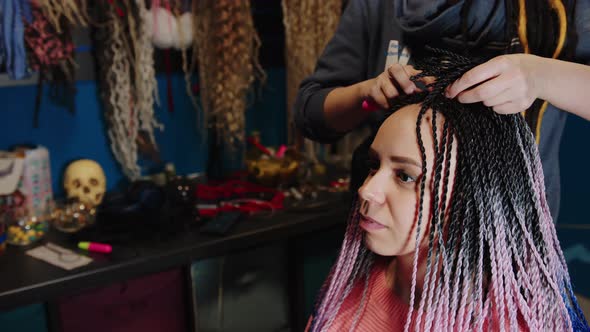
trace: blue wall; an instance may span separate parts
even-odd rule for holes
[[[81,158],[89,158],[98,161],[104,169],[108,179],[108,187],[112,188],[123,177],[118,164],[111,152],[110,143],[106,135],[105,123],[95,81],[81,81],[77,83],[76,114],[71,114],[64,109],[51,103],[46,88],[40,115],[39,128],[33,128],[33,114],[36,91],[36,86],[19,86],[0,89],[1,112],[0,129],[0,149],[6,149],[15,144],[28,143],[40,144],[46,146],[50,152],[53,186],[57,193],[62,193],[61,181],[63,170],[70,161]],[[176,166],[178,173],[183,174],[203,171],[206,165],[207,150],[203,134],[197,127],[197,114],[185,93],[184,79],[180,74],[172,77],[174,112],[170,113],[167,108],[166,77],[158,77],[161,105],[156,111],[156,116],[165,127],[164,132],[157,132],[156,137],[163,161],[172,161]],[[285,142],[285,69],[268,69],[268,82],[262,89],[262,94],[247,112],[247,130],[261,130],[262,143],[275,145]]]
[[[590,165],[590,122],[575,116],[569,116],[566,124],[566,128],[562,138],[560,159],[561,161],[561,179],[562,185],[561,206],[559,224],[590,224],[590,209],[587,208],[590,201],[590,172],[588,172],[588,165]]]
[[[558,236],[567,261],[569,270],[576,292],[590,298],[590,211],[589,207],[590,199],[590,172],[587,171],[590,164],[590,122],[584,120],[575,116],[568,116],[565,132],[562,139],[560,156],[561,164],[561,177],[562,189],[560,214],[557,225]]]

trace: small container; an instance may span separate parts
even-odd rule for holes
[[[40,214],[39,216],[33,215],[22,210],[14,210],[5,213],[4,220],[6,227],[6,239],[9,244],[21,246],[26,246],[36,242],[43,238],[47,234],[48,228],[47,215]]]
[[[96,215],[96,209],[78,201],[67,201],[56,201],[52,208],[50,220],[54,228],[62,232],[69,233],[74,233],[94,223]]]

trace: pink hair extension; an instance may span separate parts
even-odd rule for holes
[[[518,329],[517,314],[516,310],[510,310],[510,308],[516,308],[515,300],[518,292],[517,284],[511,264],[511,260],[507,251],[508,244],[506,241],[507,236],[505,233],[505,227],[507,227],[506,220],[502,212],[502,208],[497,204],[497,200],[495,200],[495,207],[494,211],[495,217],[502,221],[503,227],[498,227],[496,230],[496,247],[501,257],[499,261],[505,280],[505,288],[499,292],[502,294],[507,294],[510,296],[506,296],[506,304],[508,308],[502,308],[503,312],[504,310],[508,311],[509,319],[509,330]],[[500,199],[499,194],[496,199]]]
[[[345,283],[354,283],[354,280],[349,280],[354,263],[358,258],[358,253],[362,243],[362,234],[358,225],[358,203],[354,201],[353,207],[347,228],[345,238],[337,261],[325,284],[325,293],[322,300],[319,303],[319,308],[315,315],[315,321],[326,320],[326,326],[321,325],[316,327],[312,327],[320,331],[327,328],[337,313],[340,304],[343,299],[343,295],[346,287]]]
[[[370,276],[369,271],[371,264],[367,264],[363,274],[365,276],[363,293],[362,295],[361,302],[358,308],[353,321],[350,327],[349,331],[351,332],[355,330],[359,322],[360,316],[364,309],[364,304],[365,306],[368,294]]]

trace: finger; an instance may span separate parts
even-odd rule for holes
[[[515,89],[510,89],[510,88],[503,91],[494,97],[483,100],[484,105],[489,107],[493,107],[496,106],[515,101],[519,98],[519,94],[518,93]]]
[[[457,97],[458,101],[462,103],[473,103],[485,101],[494,97],[502,93],[510,88],[511,84],[511,78],[508,77],[508,75],[500,75],[472,89],[461,92]]]
[[[447,88],[447,98],[455,98],[458,94],[475,85],[500,75],[506,66],[506,60],[502,57],[496,57],[489,61],[475,67],[464,74]]]
[[[416,89],[416,85],[410,79],[410,73],[406,72],[405,66],[398,64],[394,64],[388,68],[388,70],[390,77],[394,82],[398,84],[402,91],[403,91],[407,94],[413,93]],[[410,71],[409,67],[407,71]]]
[[[406,73],[409,77],[414,76],[421,73],[423,71],[415,69],[412,65],[404,65],[406,66],[402,66],[402,67]]]
[[[375,87],[372,91],[370,97],[375,104],[379,105],[380,108],[385,109],[389,108],[389,104],[387,99],[381,90],[377,87]]]
[[[493,107],[493,109],[496,113],[501,114],[511,114],[518,113],[522,111],[518,105],[512,102],[506,102],[508,103],[501,104]]]
[[[379,82],[381,91],[386,98],[388,99],[392,99],[400,95],[398,91],[394,86],[392,82],[388,79],[385,79]]]

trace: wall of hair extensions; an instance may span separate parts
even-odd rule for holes
[[[36,113],[35,97],[38,91],[34,79],[23,85],[20,81],[2,80],[4,88],[0,88],[0,97],[3,101],[4,120],[0,122],[0,149],[7,149],[16,144],[43,142],[51,152],[53,189],[58,195],[62,193],[61,176],[67,164],[73,160],[83,157],[94,159],[103,166],[110,190],[126,176],[110,149],[103,116],[102,104],[92,55],[92,39],[85,27],[71,31],[77,49],[74,61],[77,65],[75,89],[71,94],[74,104],[70,113],[54,95],[53,89],[45,83],[40,108]],[[173,162],[179,174],[184,174],[204,171],[206,166],[207,146],[198,123],[201,115],[193,109],[193,100],[186,94],[186,78],[183,72],[182,56],[179,51],[171,54],[171,59],[166,59],[166,52],[156,50],[154,67],[158,70],[157,87],[160,102],[154,110],[165,130],[154,130],[162,160]],[[266,84],[256,91],[256,99],[247,105],[245,132],[260,131],[262,143],[270,145],[278,145],[286,142],[285,113],[276,111],[284,108],[286,98],[284,58],[276,56],[275,49],[284,47],[284,39],[280,3],[271,5],[253,0],[253,16],[259,36],[265,41],[260,49],[259,60],[264,66],[267,76]],[[145,158],[141,162],[146,171],[154,170],[156,164]],[[33,123],[38,123],[38,128],[34,128]],[[181,148],[177,141],[183,141]],[[42,9],[52,10],[51,6]],[[168,89],[173,94],[167,95]],[[168,68],[167,61],[172,62]]]
[[[56,196],[64,196],[62,185],[64,170],[71,161],[81,158],[93,159],[101,165],[108,180],[108,190],[113,189],[128,177],[112,150],[104,117],[104,102],[101,98],[101,85],[92,60],[93,45],[85,30],[81,39],[75,39],[79,30],[74,30],[75,60],[77,67],[71,79],[71,111],[56,101],[50,84],[44,83],[37,121],[34,122],[36,105],[35,98],[37,94],[36,77],[25,82],[3,81],[0,88],[2,119],[0,123],[0,150],[8,150],[14,145],[23,143],[42,144],[50,150],[53,190]],[[175,51],[170,55],[171,68],[167,68],[166,52],[155,50],[156,87],[159,92],[160,104],[154,108],[155,119],[166,129],[152,131],[162,160],[174,163],[177,173],[181,175],[205,171],[208,151],[202,130],[197,125],[201,119],[195,110],[191,96],[187,95],[187,86],[182,57],[186,56],[190,66],[191,55]],[[280,111],[286,107],[286,76],[283,57],[277,56],[276,50],[284,47],[280,2],[271,5],[263,1],[252,1],[253,7],[252,13],[262,44],[259,51],[259,61],[263,65],[266,76],[265,84],[255,91],[254,101],[235,110],[245,114],[245,127],[238,129],[247,133],[258,130],[263,144],[277,146],[286,142],[285,113]],[[24,332],[46,332],[45,305],[37,304],[6,312],[0,312],[0,331],[18,330]],[[157,170],[162,166],[144,158],[137,163],[145,171]],[[48,21],[55,22],[54,9],[65,10],[69,9],[46,6],[42,10],[47,12]],[[66,6],[74,1],[38,1],[45,5],[56,3]],[[310,276],[320,283],[325,274],[312,272]],[[242,59],[239,48],[237,53],[223,60]],[[73,15],[77,24],[88,21],[85,17]],[[317,288],[308,288],[308,300],[314,297]],[[282,260],[273,264],[273,273],[283,264]],[[220,63],[210,69],[210,74],[225,65]],[[244,83],[239,84],[237,93],[244,93]],[[197,92],[196,99],[202,97]],[[328,262],[321,266],[330,266]],[[285,311],[278,307],[276,311]]]

